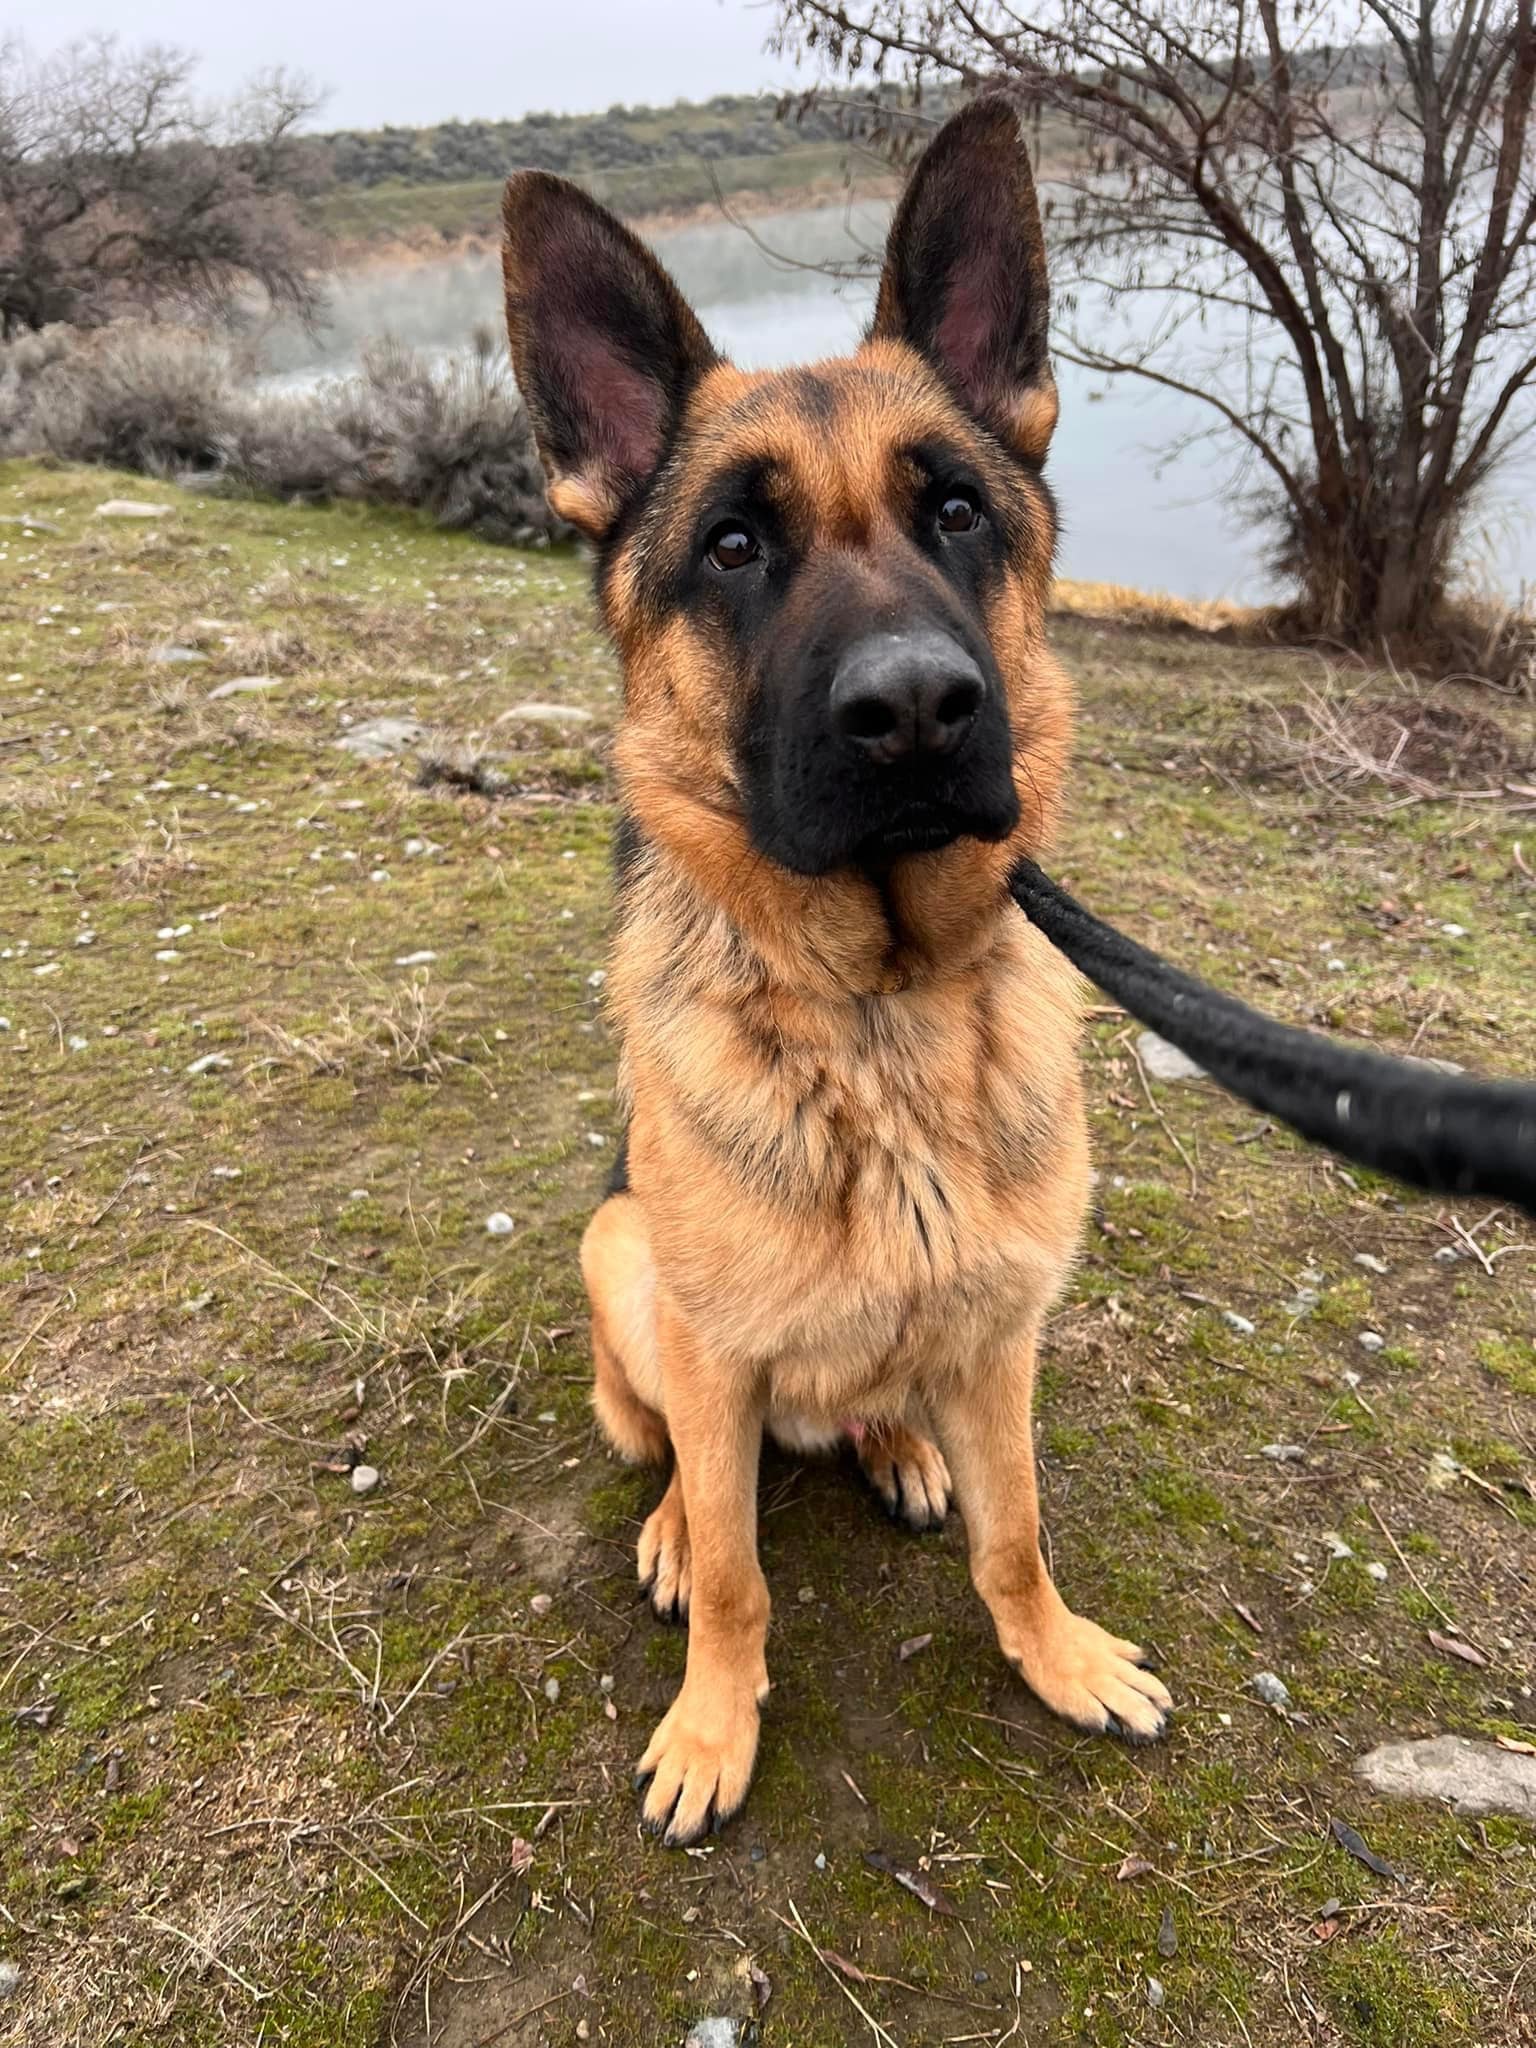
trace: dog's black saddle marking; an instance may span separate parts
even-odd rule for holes
[[[1498,1198],[1536,1215],[1536,1085],[1523,1082],[1486,1082],[1443,1074],[1421,1063],[1352,1048],[1310,1031],[1282,1024],[1186,974],[1093,916],[1026,859],[1012,870],[1009,887],[1019,906],[1044,935],[1092,981],[1144,1023],[1196,1060],[1222,1087],[1316,1143],[1423,1190]]]

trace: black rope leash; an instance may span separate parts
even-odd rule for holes
[[[1485,1196],[1518,1205],[1536,1217],[1536,1084],[1476,1081],[1442,1073],[1420,1063],[1348,1047],[1314,1032],[1282,1024],[1186,974],[1094,917],[1027,859],[1011,872],[1009,889],[1029,920],[1085,975],[1136,1017],[1193,1059],[1224,1088],[1313,1142],[1424,1190]]]

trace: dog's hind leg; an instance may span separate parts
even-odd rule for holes
[[[594,1370],[593,1405],[602,1431],[617,1454],[628,1463],[661,1463],[670,1447],[666,1423],[660,1408],[660,1375],[655,1344],[655,1276],[642,1208],[635,1195],[618,1192],[602,1203],[589,1224],[582,1243],[582,1268],[591,1302]]]
[[[850,1425],[847,1432],[865,1478],[893,1518],[922,1533],[942,1527],[952,1498],[949,1468],[936,1443],[905,1422]]]

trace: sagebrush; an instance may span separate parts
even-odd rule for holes
[[[90,334],[57,326],[0,348],[0,455],[49,455],[197,485],[313,503],[355,499],[413,507],[445,526],[505,544],[541,545],[568,532],[546,506],[542,469],[505,354],[487,332],[477,335],[469,352],[436,363],[387,339],[368,348],[359,371],[300,391],[261,386],[251,358],[231,339],[176,326],[124,323]]]

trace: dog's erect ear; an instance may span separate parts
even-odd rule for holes
[[[549,499],[556,512],[594,539],[603,538],[654,472],[694,381],[719,359],[690,307],[650,251],[609,212],[568,181],[537,171],[512,176],[505,189],[503,263],[507,321],[513,367],[550,481]]]
[[[994,95],[975,101],[945,123],[913,171],[889,234],[871,338],[903,340],[923,353],[965,405],[1031,461],[1043,460],[1056,419],[1057,398],[1048,355],[1048,286],[1044,245],[1034,184],[1016,114],[1008,102]]]

